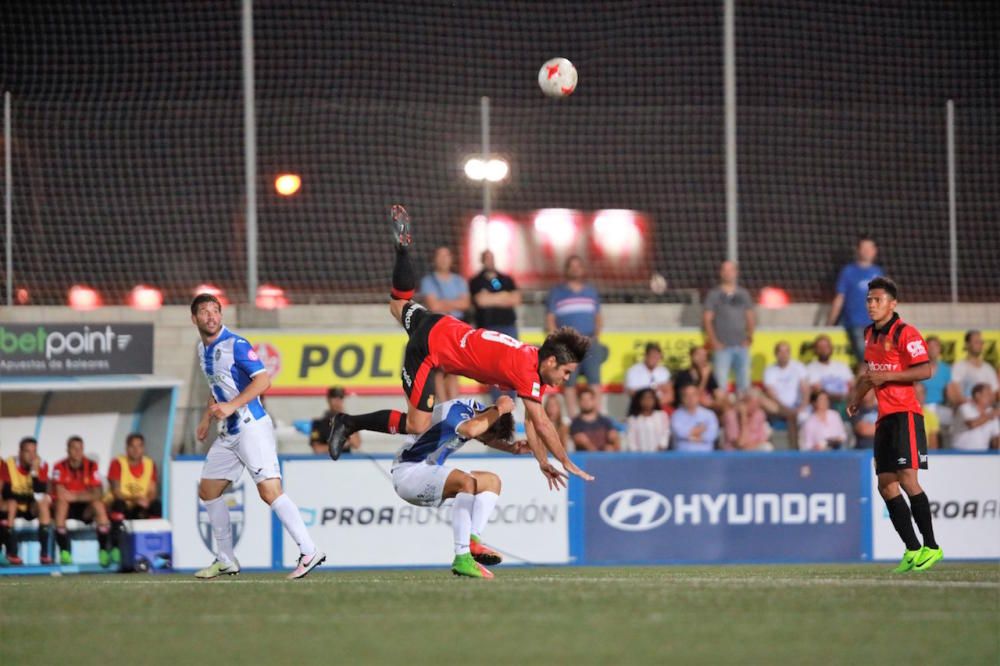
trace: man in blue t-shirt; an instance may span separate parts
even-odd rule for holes
[[[460,275],[452,272],[453,258],[451,250],[444,245],[435,249],[433,260],[433,271],[422,278],[419,291],[420,297],[431,312],[450,315],[463,321],[471,303],[468,284]],[[460,392],[458,376],[438,372],[435,376],[435,389],[436,399],[441,402],[457,398]]]
[[[878,250],[875,242],[870,236],[863,236],[857,241],[855,262],[844,266],[839,273],[836,288],[836,294],[833,300],[827,324],[833,327],[839,319],[847,334],[854,355],[858,362],[864,362],[864,329],[872,323],[867,310],[868,283],[877,277],[885,275],[882,268],[875,263]]]
[[[581,257],[573,255],[566,260],[564,272],[566,281],[553,287],[547,297],[546,332],[551,333],[563,326],[570,326],[591,339],[592,343],[587,355],[570,376],[564,387],[567,411],[572,418],[578,414],[576,388],[578,376],[583,375],[588,385],[594,390],[598,405],[600,405],[600,366],[602,359],[602,351],[597,343],[602,327],[599,294],[593,286],[585,282],[585,267]]]

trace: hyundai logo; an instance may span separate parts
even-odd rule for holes
[[[614,493],[603,500],[599,508],[600,516],[609,526],[626,531],[646,531],[660,526],[670,518],[672,507],[667,498],[656,492],[644,489],[626,489]]]

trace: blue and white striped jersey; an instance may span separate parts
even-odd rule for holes
[[[233,399],[249,385],[253,377],[266,370],[248,341],[223,326],[216,340],[206,347],[203,342],[198,342],[198,352],[199,362],[217,402],[227,402]],[[267,416],[259,398],[255,398],[226,419],[225,428],[229,434],[239,433],[239,425],[251,419],[257,420]]]
[[[429,464],[442,465],[449,456],[470,440],[459,435],[456,428],[487,408],[477,400],[460,398],[437,404],[433,409],[431,424],[428,430],[418,436],[411,436],[403,447],[398,452],[396,458],[398,462],[425,462]]]

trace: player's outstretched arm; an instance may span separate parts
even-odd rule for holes
[[[558,433],[546,414],[541,403],[530,400],[524,400],[526,420],[525,425],[528,442],[541,466],[546,457],[545,448],[563,465],[567,472],[589,481],[595,478],[585,472],[571,461],[559,437]],[[544,449],[536,444],[539,438],[544,445]]]
[[[456,432],[463,437],[468,438],[478,438],[482,435],[504,414],[512,412],[514,407],[514,402],[509,396],[501,396],[494,405],[474,417],[463,422],[456,428]]]

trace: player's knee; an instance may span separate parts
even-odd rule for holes
[[[467,474],[463,474],[459,481],[459,487],[458,492],[462,493],[475,494],[477,493],[477,481],[474,476]]]
[[[258,492],[261,500],[270,505],[283,493],[280,484],[275,484],[263,482],[258,485]]]
[[[406,433],[411,434],[420,434],[426,431],[430,427],[431,414],[427,412],[422,412],[418,410],[411,410],[407,415]]]
[[[478,492],[492,492],[498,494],[500,494],[502,484],[500,477],[493,473],[489,472],[479,472],[476,474],[477,480],[477,488]]]

